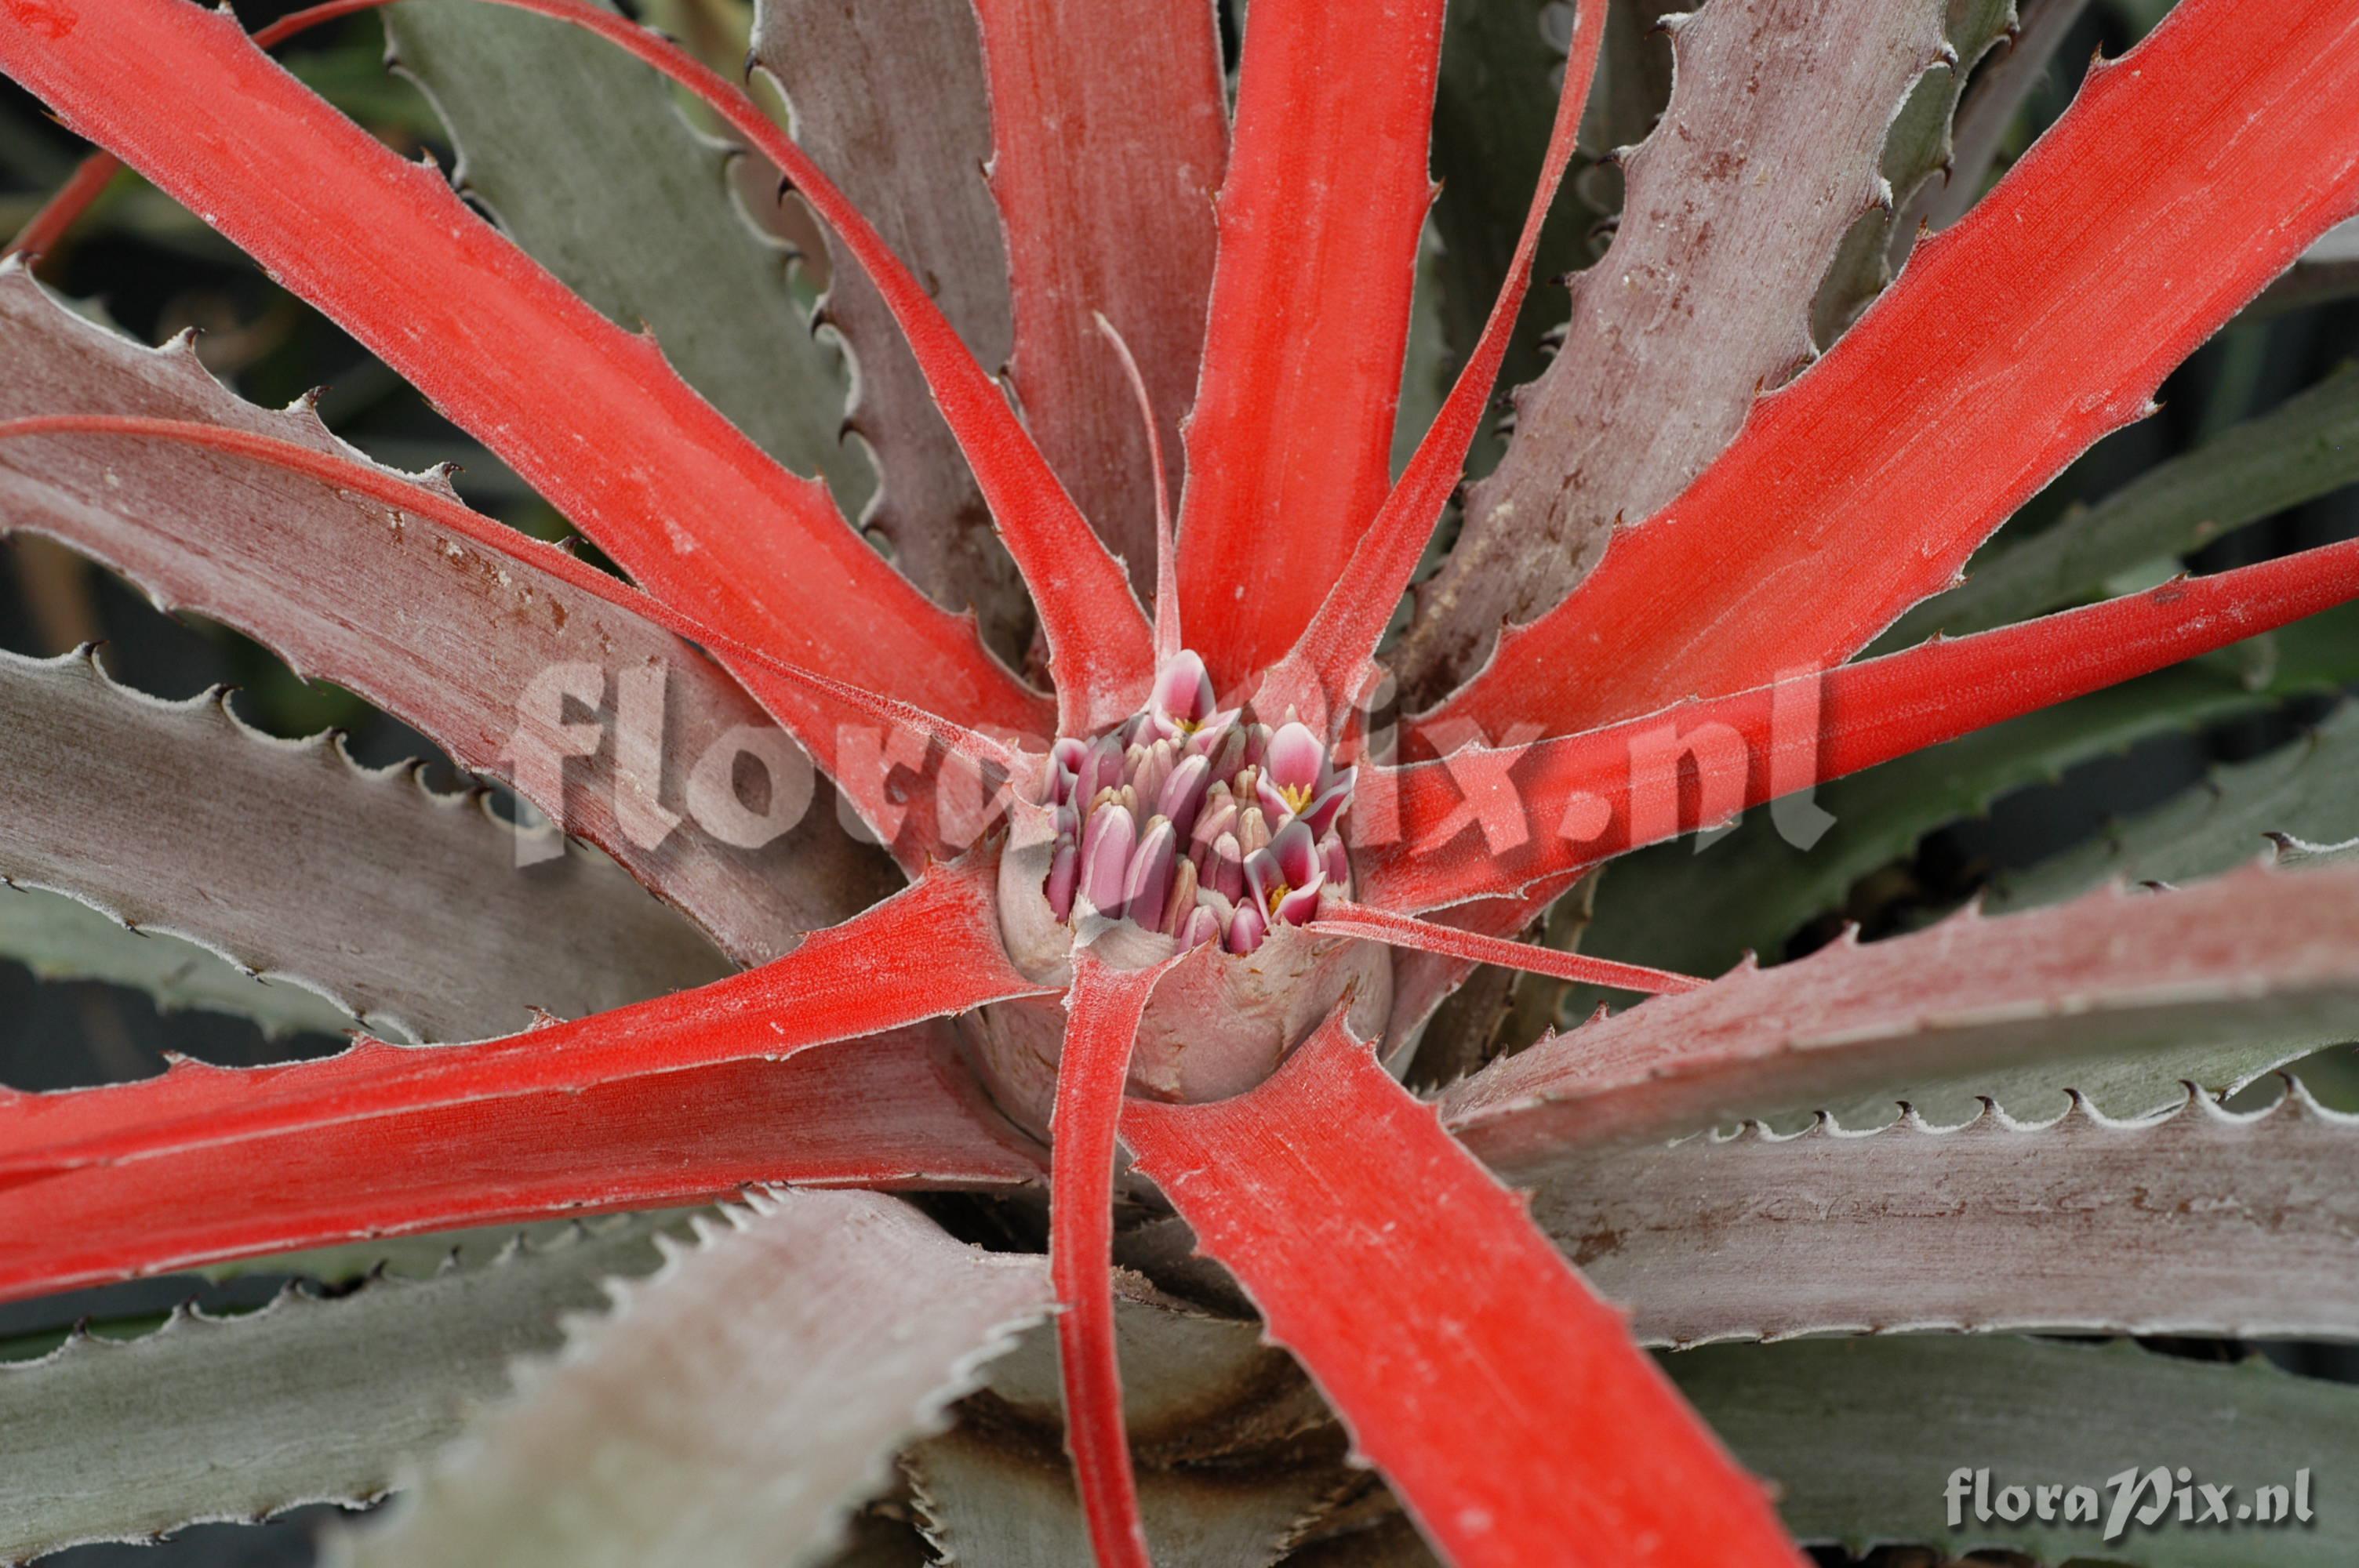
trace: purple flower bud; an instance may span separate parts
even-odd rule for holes
[[[1211,778],[1211,763],[1201,755],[1187,757],[1173,767],[1157,796],[1157,810],[1171,819],[1176,835],[1190,838],[1207,795]]]
[[[1089,754],[1087,743],[1071,737],[1059,739],[1050,750],[1049,762],[1049,802],[1062,806],[1072,801],[1080,766]]]
[[[1076,769],[1076,781],[1071,798],[1085,805],[1094,802],[1101,791],[1119,784],[1122,779],[1123,747],[1115,737],[1110,735],[1103,738],[1090,747]]]
[[[1118,913],[1153,930],[1161,917],[1173,874],[1174,835],[1169,821],[1158,816],[1135,848],[1125,873]]]
[[[1137,839],[1135,819],[1117,804],[1111,803],[1099,806],[1089,818],[1081,845],[1079,891],[1095,911],[1108,914],[1119,914],[1129,862]]]
[[[1158,740],[1145,750],[1131,778],[1141,802],[1150,807],[1160,799],[1164,786],[1172,773],[1177,750],[1169,741]]]
[[[1267,920],[1257,904],[1247,903],[1238,906],[1229,925],[1226,946],[1232,954],[1247,955],[1256,950],[1266,937],[1268,927]]]
[[[1269,846],[1272,837],[1267,818],[1258,806],[1247,806],[1241,810],[1236,836],[1242,851],[1248,858]]]
[[[1183,949],[1192,948],[1215,939],[1221,935],[1221,922],[1211,907],[1200,903],[1190,910],[1178,934],[1180,945]]]
[[[1348,897],[1351,877],[1349,857],[1340,836],[1330,832],[1319,844],[1327,885],[1337,892],[1340,896]]]
[[[1198,872],[1192,863],[1183,859],[1175,861],[1169,892],[1154,928],[1177,935],[1183,930],[1187,917],[1197,905],[1199,888]]]
[[[1060,837],[1054,847],[1046,887],[1047,896],[1052,914],[1060,923],[1070,919],[1075,892],[1078,885],[1079,861],[1079,848],[1071,838]]]
[[[1216,778],[1226,779],[1233,777],[1246,762],[1247,736],[1244,730],[1233,727],[1227,730],[1213,756],[1213,773]]]
[[[1225,784],[1216,783],[1207,791],[1189,835],[1192,849],[1208,848],[1222,833],[1234,831],[1237,818],[1237,807]]]
[[[1238,840],[1234,835],[1223,833],[1212,845],[1210,874],[1202,879],[1205,884],[1226,900],[1236,903],[1245,896],[1244,854]]]

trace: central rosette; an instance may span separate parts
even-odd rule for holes
[[[1350,799],[1355,769],[1335,769],[1321,739],[1299,721],[1271,728],[1216,707],[1212,684],[1200,658],[1183,652],[1160,671],[1148,709],[1093,741],[1061,739],[1050,753],[1046,804],[1052,811],[1054,836],[1042,892],[1059,923],[1094,914],[1172,936],[1185,948],[1216,941],[1234,956],[1256,953],[1275,925],[1300,925],[1317,914],[1322,894],[1349,897],[1351,866],[1336,826]]]
[[[1221,709],[1203,661],[1183,651],[1160,669],[1147,708],[1101,735],[1058,740],[1029,796],[1016,810],[999,879],[1003,934],[1017,964],[1043,984],[1067,984],[1077,942],[1116,967],[1143,968],[1187,953],[1158,984],[1133,1050],[1131,1092],[1190,1102],[1224,1098],[1259,1084],[1348,995],[1356,1033],[1376,1038],[1391,1010],[1391,960],[1386,949],[1311,929],[1322,905],[1351,896],[1352,867],[1339,827],[1352,798],[1355,769],[1337,766],[1321,737],[1290,717],[1272,727],[1240,708]],[[1065,1021],[1060,1002],[1047,999],[987,1006],[963,1022],[984,1078],[1004,1109],[1045,1137]]]

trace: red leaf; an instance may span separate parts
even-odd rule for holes
[[[244,403],[204,370],[186,341],[152,351],[70,311],[16,267],[0,264],[0,328],[14,374],[0,388],[0,417],[76,412],[163,416],[269,435],[352,461],[406,488],[372,497],[349,485],[219,459],[205,448],[69,435],[0,444],[0,526],[49,535],[125,577],[158,604],[237,626],[307,676],[336,681],[413,726],[464,769],[510,784],[689,914],[742,965],[776,957],[808,930],[846,917],[902,882],[840,828],[837,800],[814,793],[799,824],[758,855],[708,829],[694,811],[673,815],[703,762],[756,744],[774,771],[769,817],[792,812],[808,766],[737,682],[701,651],[631,611],[616,614],[537,565],[507,565],[384,499],[416,488],[337,441],[305,404],[272,412]],[[600,672],[617,743],[548,767],[579,744],[540,698],[566,665]],[[664,748],[641,747],[625,733],[653,737],[641,705],[650,688],[661,696]],[[450,488],[428,475],[419,482],[448,503]],[[620,591],[614,578],[595,573],[597,591]],[[513,548],[524,536],[503,527],[495,535]]]
[[[1343,714],[1378,676],[1372,657],[1463,471],[1465,460],[1489,402],[1527,289],[1542,226],[1574,147],[1603,38],[1606,6],[1603,0],[1580,6],[1543,169],[1504,283],[1479,339],[1439,413],[1312,619],[1286,657],[1266,676],[1256,703],[1262,713],[1299,712],[1314,728],[1334,735]]]
[[[1621,1314],[1598,1299],[1529,1219],[1522,1200],[1501,1186],[1336,1021],[1330,1021],[1264,1086],[1236,1099],[1187,1108],[1131,1101],[1122,1129],[1139,1163],[1262,1310],[1271,1336],[1295,1353],[1437,1548],[1461,1568],[1527,1568],[1538,1563],[1729,1567],[1799,1563],[1757,1482],[1742,1474],[1628,1334]]]
[[[1189,467],[1180,528],[1181,601],[1190,644],[1204,655],[1224,691],[1260,670],[1292,644],[1324,597],[1387,491],[1389,449],[1406,345],[1419,237],[1431,194],[1427,158],[1440,42],[1440,0],[1383,0],[1382,5],[1342,6],[1317,0],[1259,0],[1247,27],[1232,160],[1220,200],[1221,244],[1198,397],[1186,435]]]
[[[1067,1310],[1056,1320],[1068,1432],[1085,1519],[1099,1563],[1115,1568],[1147,1568],[1148,1555],[1140,1518],[1125,1422],[1114,1317],[1111,1203],[1115,1163],[1115,1133],[1138,1024],[1156,982],[1179,957],[1142,970],[1113,968],[1084,946],[1075,948],[1073,982],[1066,996],[1069,1022],[1058,1069],[1051,1183],[1050,1267],[1057,1295]]]
[[[1322,904],[1310,928],[1317,933],[1350,936],[1398,947],[1555,978],[1563,980],[1659,994],[1693,990],[1707,983],[1696,978],[1501,938],[1455,925],[1440,925],[1388,911],[1349,903]]]
[[[121,160],[103,150],[90,154],[25,225],[0,255],[27,252],[38,256],[50,251],[103,192],[122,166]],[[390,0],[328,0],[283,16],[253,33],[255,47],[267,49],[321,25],[388,4]]]
[[[816,708],[839,734],[864,720],[943,748],[967,763],[1009,768],[1020,765],[1015,747],[914,707],[776,658],[597,571],[561,549],[506,526],[441,494],[379,469],[280,438],[199,422],[136,416],[63,414],[0,420],[0,441],[57,434],[116,435],[198,446],[310,477],[419,514],[486,548],[544,570],[566,585],[679,636],[700,642],[759,676],[772,692],[783,685],[797,690],[806,707]],[[873,799],[883,781],[854,779]]]
[[[1016,329],[1011,374],[1035,438],[1081,507],[1142,587],[1154,553],[1155,493],[1144,430],[1124,406],[1122,380],[1093,328],[1093,313],[1107,318],[1140,356],[1160,432],[1176,451],[1179,423],[1193,397],[1216,247],[1212,200],[1227,160],[1225,90],[1212,5],[1157,0],[983,0],[977,8],[990,83],[994,149],[990,183],[1006,227]]]
[[[2160,379],[2332,223],[2359,207],[2359,3],[2339,0],[2257,6],[2236,0],[2185,0],[2130,57],[2093,70],[2076,104],[1963,221],[1918,247],[1898,280],[1813,368],[1758,406],[1736,442],[1663,513],[1615,540],[1596,572],[1533,626],[1507,633],[1492,665],[1421,722],[1428,735],[1502,734],[1521,721],[1560,733],[1644,712],[1690,695],[1715,696],[1848,658],[1916,601],[1947,586],[1973,549],[2054,473],[2103,434],[2143,414]]]
[[[100,1087],[42,1093],[0,1092],[0,1184],[99,1164],[138,1181],[140,1162],[172,1152],[212,1147],[236,1160],[236,1149],[285,1133],[329,1130],[398,1115],[591,1088],[614,1080],[756,1059],[783,1060],[814,1045],[853,1039],[1043,989],[1016,971],[1000,945],[993,901],[996,855],[980,854],[930,873],[913,887],[845,923],[813,935],[787,957],[695,989],[488,1042],[408,1048],[364,1038],[340,1056],[255,1068],[223,1068],[182,1059],[160,1077]]]
[[[1128,716],[1144,705],[1154,670],[1150,630],[1123,570],[1066,493],[989,374],[981,367],[933,298],[823,172],[745,94],[670,41],[582,0],[487,0],[569,23],[599,35],[648,64],[703,101],[739,135],[770,159],[862,265],[899,323],[1035,600],[1058,680],[1060,733],[1082,734]]]
[[[1049,724],[1044,707],[981,649],[969,625],[929,603],[846,525],[821,487],[782,470],[676,377],[653,344],[601,318],[464,206],[435,171],[402,160],[264,57],[228,17],[172,0],[42,0],[0,28],[0,68],[215,226],[408,379],[582,526],[656,595],[744,640],[967,723],[1035,733]],[[808,712],[795,727],[823,765],[833,762],[839,737]],[[748,683],[791,709],[801,699],[755,675]]]
[[[234,1258],[409,1232],[706,1201],[755,1183],[904,1187],[999,1185],[1038,1179],[1040,1156],[984,1102],[941,1027],[928,1025],[779,1062],[744,1062],[349,1123],[326,1135],[303,1130],[231,1147],[211,1146],[0,1186],[0,1298],[24,1297]]]
[[[1386,840],[1354,849],[1364,901],[1386,909],[1430,911],[1471,899],[1518,894],[1538,881],[1721,820],[1751,806],[2243,640],[2359,596],[2359,541],[2348,541],[2199,579],[2180,579],[2149,591],[1956,640],[1937,640],[1886,656],[1674,708],[1583,734],[1502,749],[1466,747],[1440,761],[1362,774],[1386,798]],[[1680,778],[1690,765],[1698,777],[1693,791]]]
[[[987,366],[1006,363],[1013,340],[1006,244],[984,170],[991,156],[991,112],[978,24],[972,0],[897,0],[889,7],[846,6],[838,0],[767,0],[755,8],[748,59],[779,83],[790,106],[795,135],[929,288],[961,336]],[[1020,659],[1035,633],[1035,613],[966,461],[889,309],[839,240],[830,239],[831,265],[823,318],[840,334],[857,372],[843,425],[871,448],[880,483],[861,520],[864,530],[890,543],[895,566],[940,604],[973,604],[986,644]]]

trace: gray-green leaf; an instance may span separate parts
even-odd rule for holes
[[[1916,608],[1880,642],[1886,647],[1905,646],[1938,632],[1962,634],[2015,622],[2100,591],[2108,580],[2129,569],[2190,552],[2268,516],[2359,481],[2359,366],[2346,366],[2272,410],[2232,427],[2191,451],[2160,463],[2095,504],[2019,543],[1999,545],[1970,567],[1965,582]]]
[[[2161,1356],[2125,1344],[2099,1346],[2007,1339],[1933,1336],[1816,1341],[1701,1350],[1670,1358],[1667,1366],[1682,1390],[1747,1467],[1777,1482],[1788,1526],[1805,1541],[1932,1543],[1952,1554],[1988,1545],[2027,1552],[2041,1561],[2128,1561],[2147,1568],[2342,1568],[2359,1558],[2359,1511],[2343,1503],[2342,1483],[2359,1442],[2359,1390],[2281,1373],[2256,1360],[2234,1366]],[[1948,1528],[1945,1506],[1951,1472],[1988,1467],[1993,1504],[2006,1486],[2084,1485],[2099,1490],[2102,1517],[2110,1476],[2186,1465],[2195,1482],[2234,1487],[2230,1504],[2255,1501],[2256,1487],[2293,1487],[2298,1470],[2309,1469],[2314,1524],[2180,1524],[2175,1510],[2107,1545],[2099,1526],[1974,1520],[1970,1473],[1961,1530]]]
[[[847,1511],[884,1481],[890,1454],[969,1387],[1015,1328],[1045,1314],[1052,1298],[1042,1258],[982,1252],[955,1242],[904,1204],[868,1193],[778,1190],[717,1227],[699,1221],[700,1240],[649,1281],[614,1285],[613,1313],[578,1325],[561,1357],[520,1377],[520,1393],[445,1455],[384,1526],[342,1541],[330,1561],[363,1568],[768,1568],[817,1562],[835,1544]]]
[[[156,928],[202,945],[277,984],[307,988],[376,1029],[420,1039],[474,1039],[527,1025],[532,1004],[573,1016],[724,974],[722,956],[602,857],[571,849],[527,871],[516,865],[516,829],[492,816],[478,795],[433,794],[407,764],[375,772],[357,767],[332,737],[284,742],[246,729],[216,693],[165,703],[114,685],[87,653],[42,662],[0,652],[0,877],[72,896],[133,926]]]
[[[182,1310],[160,1328],[128,1338],[78,1335],[38,1361],[0,1362],[0,1560],[11,1561],[82,1541],[141,1540],[198,1521],[254,1519],[309,1501],[364,1502],[391,1487],[404,1463],[455,1435],[470,1405],[500,1393],[513,1357],[558,1346],[558,1314],[601,1303],[599,1281],[611,1274],[650,1271],[660,1261],[644,1224],[632,1222],[561,1235],[480,1264],[417,1279],[381,1279],[330,1299],[292,1289],[258,1312],[215,1318]]]
[[[2155,1119],[2108,1121],[2079,1100],[2055,1123],[2027,1126],[1991,1110],[1957,1130],[1935,1130],[1917,1118],[1864,1135],[1822,1121],[1789,1138],[1750,1125],[1733,1137],[1701,1135],[1665,1147],[1586,1151],[1551,1171],[1534,1195],[1533,1215],[1604,1293],[1635,1310],[1634,1330],[1646,1343],[1676,1345],[1844,1332],[2025,1329],[2238,1337],[2359,1338],[2359,1197],[2349,1174],[2359,1151],[2359,1119],[2322,1109],[2297,1085],[2271,1109],[2239,1116],[2200,1096]]]

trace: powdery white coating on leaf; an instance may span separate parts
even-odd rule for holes
[[[937,868],[925,881],[766,966],[582,1020],[542,1020],[519,1033],[484,1041],[405,1047],[365,1037],[335,1056],[242,1069],[179,1057],[157,1078],[30,1095],[0,1089],[0,1169],[25,1178],[108,1168],[179,1152],[210,1151],[234,1167],[268,1140],[334,1128],[356,1139],[355,1125],[419,1114],[459,1113],[491,1101],[580,1093],[638,1079],[752,1061],[783,1061],[821,1045],[872,1038],[1003,998],[1038,995],[1039,989],[1008,966],[988,927],[987,891],[994,868],[987,860]]]
[[[462,767],[513,782],[515,741],[534,737],[564,760],[566,798],[538,801],[690,915],[741,962],[776,956],[805,930],[848,914],[886,891],[891,872],[837,828],[831,793],[822,789],[798,828],[757,852],[731,848],[681,811],[687,768],[739,727],[775,730],[760,708],[712,663],[677,639],[624,617],[527,564],[455,544],[430,524],[293,474],[161,442],[62,435],[0,443],[0,526],[51,535],[124,574],[160,603],[217,618],[256,637],[302,675],[342,683],[435,740]],[[190,419],[283,439],[365,464],[366,458],[332,435],[305,402],[277,413],[248,405],[209,375],[184,340],[154,351],[71,314],[12,261],[0,272],[0,417],[87,412]],[[666,749],[683,776],[624,780],[611,732],[592,756],[570,757],[568,739],[529,717],[527,692],[544,672],[569,663],[595,666],[605,687],[596,715],[613,730],[624,675],[661,670]],[[632,799],[651,794],[684,819],[654,849],[625,828],[616,801],[625,789]],[[450,495],[448,479],[430,473],[416,481]]]
[[[691,928],[598,856],[573,850],[526,875],[516,865],[516,829],[491,816],[481,795],[433,794],[408,763],[375,772],[356,766],[332,737],[285,742],[246,728],[218,692],[166,703],[114,684],[87,652],[40,662],[0,652],[0,878],[67,894],[132,925],[181,935],[270,980],[322,995],[373,1027],[406,1038],[464,1037],[527,1026],[531,1005],[578,1015],[722,976],[728,966]]]
[[[574,1323],[566,1348],[553,1362],[519,1370],[519,1393],[445,1454],[383,1527],[348,1536],[329,1555],[344,1568],[720,1568],[816,1563],[838,1538],[845,1513],[886,1479],[889,1454],[970,1387],[1015,1328],[1045,1314],[1052,1297],[1040,1259],[984,1253],[954,1241],[904,1205],[872,1194],[776,1190],[699,1229],[697,1246],[667,1245],[671,1260],[653,1279],[612,1284],[613,1312]]]
[[[1994,920],[1971,910],[1921,933],[1862,946],[1853,937],[1773,970],[1742,968],[1703,990],[1655,1000],[1544,1041],[1453,1086],[1440,1101],[1446,1124],[1488,1162],[1522,1178],[1592,1141],[1636,1142],[1828,1100],[1900,1076],[1931,1076],[2201,1042],[2233,1034],[2289,1051],[2346,1040],[2359,1026],[2359,869],[2279,873],[2257,866],[2175,893],[2106,889],[2054,909]]]
[[[13,1561],[88,1541],[139,1541],[203,1520],[248,1520],[315,1500],[360,1503],[385,1493],[405,1465],[457,1434],[469,1406],[502,1392],[511,1357],[559,1346],[558,1314],[600,1303],[599,1281],[616,1272],[648,1273],[660,1262],[645,1223],[633,1220],[506,1248],[469,1268],[445,1267],[423,1278],[376,1278],[328,1300],[292,1285],[260,1311],[217,1317],[182,1308],[158,1329],[125,1339],[79,1335],[38,1361],[0,1363],[0,1561]]]
[[[2209,1095],[2184,1096],[2180,1109],[2133,1122],[2109,1119],[2076,1097],[2063,1117],[2044,1125],[2018,1122],[1994,1109],[1956,1130],[1937,1131],[1914,1116],[1879,1132],[1848,1133],[1826,1119],[1788,1138],[1750,1124],[1733,1137],[1703,1135],[1661,1148],[1582,1150],[1551,1169],[1534,1193],[1533,1217],[1609,1297],[1629,1305],[1642,1343],[1672,1345],[1841,1332],[1897,1333],[1943,1329],[2188,1335],[2221,1338],[2359,1338],[2359,1202],[2348,1175],[2359,1146],[2359,1119],[2324,1110],[2297,1084],[2273,1108],[2245,1116],[2223,1110]]]
[[[677,377],[652,340],[614,327],[463,206],[437,170],[396,155],[254,49],[234,17],[125,0],[73,0],[72,25],[38,41],[0,32],[0,63],[60,113],[210,221],[284,283],[338,321],[591,535],[648,591],[719,631],[940,713],[1027,732],[1046,727],[1046,705],[982,649],[971,624],[931,605],[847,525],[822,487],[779,467]],[[840,766],[860,738],[841,736],[799,688],[747,666],[744,682],[842,780],[856,807],[879,820],[891,804],[874,772]],[[571,16],[674,66],[685,57],[609,13],[585,4]],[[742,97],[732,126],[775,131]],[[916,860],[931,838],[929,823],[901,851]],[[625,452],[627,461],[584,460]]]
[[[1763,384],[1777,384],[1811,356],[1810,303],[1845,232],[1879,197],[1885,134],[1913,83],[1944,49],[1939,0],[1767,0],[1703,9],[1672,34],[1675,70],[1670,103],[1655,134],[1624,157],[1627,191],[1614,243],[1601,260],[1574,278],[1570,333],[1548,372],[1516,395],[1517,432],[1497,470],[1473,487],[1460,543],[1419,596],[1418,618],[1401,646],[1404,686],[1429,699],[1480,665],[1503,620],[1531,621],[1595,567],[1616,518],[1643,519],[1669,500],[1734,438]]]

